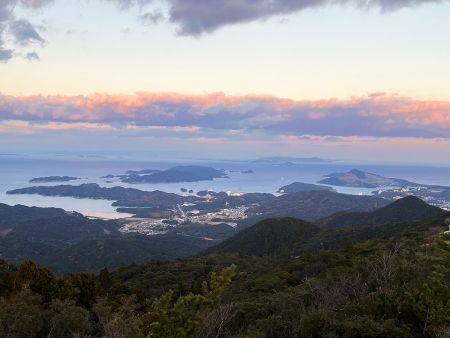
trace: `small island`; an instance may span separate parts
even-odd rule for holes
[[[325,178],[317,183],[332,185],[335,186],[369,188],[392,187],[412,187],[425,186],[416,183],[401,179],[384,177],[380,175],[375,174],[361,171],[356,169],[354,169],[344,173],[334,173],[326,175],[325,174]]]
[[[81,178],[66,176],[49,176],[47,177],[42,177],[34,178],[29,181],[31,183],[48,183],[63,182],[67,182],[77,180]]]
[[[277,193],[281,193],[285,194],[301,192],[314,191],[335,191],[331,187],[320,185],[311,184],[299,182],[294,182],[294,183],[284,186],[278,189]]]
[[[128,171],[125,175],[119,176],[122,182],[127,183],[176,183],[187,182],[210,181],[219,178],[229,178],[226,174],[224,170],[219,170],[211,167],[201,166],[177,166],[162,171],[156,170]]]

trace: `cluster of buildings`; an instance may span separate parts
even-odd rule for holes
[[[251,207],[243,206],[232,208],[227,208],[221,209],[216,212],[204,212],[197,210],[184,211],[181,205],[178,205],[176,209],[174,209],[170,219],[160,218],[129,218],[125,220],[123,225],[120,229],[120,231],[125,233],[132,232],[148,235],[155,235],[167,233],[170,230],[182,224],[196,224],[213,225],[226,224],[234,228],[238,226],[238,221],[248,218],[246,211]]]

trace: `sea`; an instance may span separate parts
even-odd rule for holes
[[[242,193],[253,192],[271,193],[275,194],[280,187],[295,182],[316,183],[326,175],[335,172],[345,172],[352,169],[357,169],[389,177],[400,178],[419,183],[450,186],[450,167],[442,166],[403,166],[393,165],[344,163],[338,161],[318,163],[285,163],[273,164],[250,161],[225,161],[204,159],[200,160],[186,159],[176,161],[140,160],[121,158],[71,157],[67,158],[45,158],[5,154],[0,156],[0,203],[11,205],[20,205],[43,207],[55,207],[78,212],[87,216],[113,219],[127,217],[131,215],[117,212],[110,201],[95,199],[84,199],[65,197],[45,197],[37,195],[7,195],[6,191],[37,185],[46,185],[96,183],[104,187],[124,186],[147,191],[157,190],[182,194],[181,188],[195,191],[208,190]],[[229,177],[215,180],[189,183],[133,184],[122,183],[119,179],[105,179],[101,177],[111,174],[116,175],[123,174],[128,170],[157,169],[167,169],[177,165],[203,165],[225,170]],[[48,176],[73,176],[81,179],[64,183],[33,184],[28,181],[34,178]],[[339,193],[370,195],[373,189],[334,187]],[[242,173],[249,170],[254,173]]]

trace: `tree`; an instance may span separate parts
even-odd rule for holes
[[[173,338],[184,337],[186,338],[195,337],[202,327],[205,311],[213,309],[219,305],[222,293],[229,284],[236,273],[236,265],[224,269],[219,273],[212,272],[209,281],[202,282],[202,290],[200,294],[195,294],[191,293],[178,297],[172,289],[153,302],[150,314],[151,323],[148,328],[149,333],[147,337],[162,337]]]
[[[100,334],[106,338],[126,338],[130,337],[137,338],[145,338],[143,331],[143,324],[141,319],[137,310],[138,304],[135,296],[125,297],[117,300],[122,304],[118,307],[114,308],[106,299],[102,299],[93,307],[93,311],[97,317]]]
[[[95,302],[96,296],[96,290],[95,283],[94,279],[92,275],[87,273],[74,273],[65,275],[58,281],[59,287],[59,299],[69,299],[75,301],[76,305],[81,306],[87,309],[91,308]]]
[[[29,287],[32,282],[37,279],[37,278],[39,274],[39,270],[35,263],[31,261],[24,261],[19,267],[15,277],[14,286],[16,290],[20,290],[24,287]]]
[[[26,338],[35,337],[42,329],[44,325],[43,310],[40,296],[33,294],[29,289],[25,289],[15,294],[8,298],[0,298],[0,336],[6,338]]]
[[[53,301],[47,313],[49,328],[47,336],[49,338],[54,338],[73,337],[77,335],[85,337],[93,331],[93,324],[90,320],[90,313],[85,309],[75,305],[74,301],[63,301],[56,299],[58,300]]]
[[[107,268],[105,267],[104,269],[100,270],[99,275],[99,281],[102,291],[108,291],[110,288],[112,283],[111,279],[110,274]]]

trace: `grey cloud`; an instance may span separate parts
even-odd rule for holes
[[[157,0],[168,5],[168,21],[178,27],[178,34],[182,35],[199,36],[206,33],[210,33],[224,26],[262,20],[277,16],[284,16],[299,12],[306,9],[332,5],[350,5],[360,8],[377,8],[383,12],[396,10],[401,8],[425,4],[450,2],[450,0],[225,0]],[[33,25],[27,20],[14,18],[14,10],[17,6],[32,9],[44,8],[55,0],[0,0],[0,48],[2,52],[3,60],[9,59],[13,54],[11,49],[6,48],[1,39],[1,27],[7,27],[19,46],[27,45],[33,42],[43,43],[44,40]],[[165,19],[161,11],[145,12],[144,7],[158,1],[152,0],[101,0],[117,5],[120,9],[124,10],[136,7],[141,10],[140,21],[147,23],[156,23]]]
[[[39,57],[38,53],[34,52],[30,52],[25,55],[25,57],[30,61],[40,61],[40,57]]]
[[[13,56],[13,50],[3,49],[0,43],[0,62],[5,62],[10,60]]]
[[[14,42],[9,42],[20,48],[34,42],[43,43],[44,40],[37,31],[35,27],[26,19],[17,19],[14,14],[15,7],[20,7],[32,9],[38,9],[51,4],[54,0],[0,0],[0,61],[6,62],[12,58],[16,54],[22,54],[20,53],[14,53],[15,50],[11,48],[6,48],[4,42],[3,38],[10,40],[14,40]]]
[[[296,12],[309,7],[315,7],[326,4],[329,1],[323,0],[231,0],[227,1],[193,0],[167,0],[170,4],[170,20],[179,26],[179,33],[183,35],[200,35],[206,32],[211,32],[222,26],[239,23],[243,23],[266,18],[276,15],[288,14]]]
[[[161,10],[157,10],[155,11],[146,13],[140,16],[140,20],[145,24],[156,24],[164,20],[165,17],[164,16]]]
[[[48,5],[54,2],[54,0],[20,0],[19,2],[22,6],[35,9],[43,7]]]
[[[168,4],[169,10],[169,21],[179,27],[177,32],[181,35],[199,36],[203,34],[212,32],[224,26],[266,19],[272,17],[292,14],[306,9],[326,6],[331,5],[350,5],[360,8],[377,8],[383,12],[392,11],[405,7],[409,7],[429,3],[441,3],[450,1],[448,0],[225,0],[161,0]],[[128,9],[132,7],[140,7],[141,9],[148,4],[154,2],[154,0],[107,0],[116,4],[123,9]],[[153,22],[161,21],[163,17],[159,15],[152,15],[152,13],[144,14]]]
[[[376,7],[384,12],[398,9],[404,7],[414,6],[426,3],[437,3],[446,2],[449,0],[230,0],[226,1],[216,0],[167,0],[170,5],[170,21],[179,26],[179,33],[182,35],[191,35],[195,36],[214,31],[223,26],[254,21],[268,18],[273,16],[286,15],[298,12],[305,9],[329,5],[335,5],[350,4],[360,8],[367,8]]]
[[[33,25],[28,21],[24,19],[20,19],[14,21],[10,23],[9,28],[12,35],[15,39],[18,44],[23,45],[27,45],[31,43],[45,43],[44,39],[38,33]]]
[[[119,8],[124,9],[129,9],[134,6],[141,7],[141,8],[147,5],[152,2],[154,1],[152,0],[107,0],[107,1],[115,4],[118,5]]]

